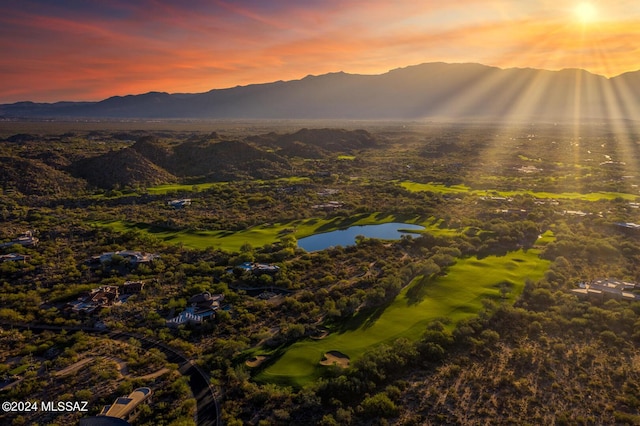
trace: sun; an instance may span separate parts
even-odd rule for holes
[[[574,9],[574,14],[576,18],[583,23],[587,23],[595,21],[598,15],[598,11],[592,3],[588,2],[583,2],[576,5]]]

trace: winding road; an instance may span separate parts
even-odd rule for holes
[[[208,376],[195,362],[179,351],[162,343],[134,333],[124,332],[117,332],[85,327],[67,327],[59,326],[14,324],[1,322],[0,327],[10,329],[10,328],[25,329],[36,331],[60,331],[64,330],[69,332],[80,331],[93,334],[98,334],[116,340],[127,341],[132,338],[139,341],[143,349],[148,350],[154,347],[164,353],[168,362],[178,364],[180,373],[189,377],[189,385],[196,401],[196,421],[198,426],[220,426],[219,407],[215,389],[211,384]]]

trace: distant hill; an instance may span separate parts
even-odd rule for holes
[[[167,168],[182,177],[193,176],[201,177],[207,180],[225,180],[241,177],[252,177],[262,179],[272,178],[282,174],[282,169],[290,170],[290,166],[285,158],[255,147],[241,141],[230,141],[226,140],[218,141],[202,140],[204,141],[191,141],[180,144],[173,149],[174,153],[171,159],[171,165]]]
[[[374,137],[368,132],[364,130],[359,130],[349,131],[342,129],[308,129],[304,128],[294,133],[281,135],[273,132],[265,135],[252,136],[247,139],[258,144],[270,147],[274,149],[276,153],[288,157],[313,158],[313,159],[322,158],[328,154],[337,152],[350,153],[354,150],[374,147],[377,143]]]
[[[64,172],[35,159],[21,158],[10,156],[2,156],[0,159],[0,189],[7,193],[18,192],[25,195],[46,196],[66,193],[70,191],[78,191],[84,189],[87,185],[83,180],[75,178]]]
[[[95,157],[79,160],[71,166],[71,172],[74,176],[84,179],[91,185],[106,188],[111,188],[117,186],[149,186],[176,181],[176,177],[152,162],[131,148],[125,148],[120,150],[111,152]]]
[[[430,63],[392,70],[382,75],[356,75],[339,72],[316,76],[308,76],[299,80],[218,89],[198,94],[171,94],[158,92],[109,98],[99,102],[39,104],[28,102],[0,105],[0,115],[8,117],[158,118],[276,119],[409,119],[432,118],[538,119],[556,121],[595,118],[636,119],[634,113],[640,106],[640,71],[624,74],[610,79],[578,69],[551,71],[535,69],[502,69],[476,64]]]
[[[279,174],[282,168],[289,168],[288,161],[284,158],[262,149],[250,145],[245,142],[220,139],[216,133],[200,138],[192,138],[175,146],[169,147],[152,137],[142,137],[130,148],[145,158],[178,177],[185,178],[192,178],[196,177],[216,180],[236,178],[241,175],[259,178],[266,178]]]

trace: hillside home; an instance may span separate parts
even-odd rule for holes
[[[121,299],[119,289],[117,286],[103,286],[93,290],[87,295],[79,297],[76,301],[71,302],[67,305],[71,308],[71,312],[82,313],[91,313],[100,308],[113,306],[115,304],[121,303]]]
[[[622,281],[615,279],[608,278],[604,279],[597,279],[588,283],[581,283],[580,288],[571,290],[573,293],[581,297],[585,297],[600,300],[612,299],[621,300],[629,300],[631,301],[640,299],[637,295],[631,292],[633,290],[637,287],[636,283]]]
[[[192,205],[191,204],[192,200],[190,199],[177,199],[179,200],[174,200],[168,201],[168,205],[175,208],[176,209],[180,209],[186,206]]]
[[[100,413],[96,416],[88,417],[80,419],[80,426],[125,425],[130,425],[139,415],[143,403],[150,403],[153,392],[149,387],[142,387],[136,389],[127,396],[123,396],[116,399],[114,403],[110,405],[106,405]]]
[[[319,204],[311,206],[311,208],[315,209],[332,210],[342,208],[344,204],[342,202],[336,201],[330,201],[328,202],[323,204]]]
[[[39,239],[34,236],[34,231],[28,231],[23,234],[12,240],[12,241],[0,244],[0,248],[9,247],[16,245],[21,245],[27,247],[34,247],[38,245]]]
[[[138,251],[126,250],[111,252],[107,252],[97,256],[92,257],[91,261],[95,263],[107,263],[112,261],[113,256],[117,255],[122,257],[129,261],[133,265],[148,263],[160,258],[160,256],[156,254],[144,253]]]
[[[30,256],[14,253],[10,253],[5,255],[0,255],[0,263],[8,261],[22,261],[24,262],[30,259]]]
[[[216,294],[212,295],[208,292],[204,292],[193,296],[188,300],[189,306],[177,316],[167,321],[167,325],[173,327],[188,323],[191,324],[200,324],[214,316],[216,311],[220,308],[221,301],[225,299],[223,294]]]
[[[633,223],[627,222],[619,222],[615,223],[616,226],[636,231],[640,230],[640,224]]]
[[[275,274],[279,271],[280,267],[275,265],[261,263],[249,262],[245,262],[237,266],[238,268],[246,270],[251,272],[255,275],[267,274],[271,274],[271,275]]]

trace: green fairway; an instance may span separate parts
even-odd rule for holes
[[[286,224],[262,225],[235,232],[223,230],[201,231],[175,231],[153,226],[143,223],[130,223],[123,221],[109,221],[107,222],[93,222],[94,225],[108,227],[117,232],[125,232],[131,230],[136,230],[144,232],[166,242],[174,244],[181,244],[188,248],[203,249],[211,247],[230,252],[238,252],[244,244],[248,243],[255,247],[259,247],[269,243],[275,243],[284,230],[294,225],[290,223]]]
[[[480,260],[476,258],[461,259],[452,267],[447,275],[433,280],[418,278],[405,288],[387,308],[380,312],[368,313],[367,318],[355,318],[345,326],[346,331],[337,331],[322,340],[305,339],[294,344],[274,363],[256,377],[261,381],[302,386],[322,374],[322,367],[317,365],[327,351],[339,351],[349,356],[352,361],[358,358],[375,345],[392,342],[401,337],[417,340],[421,335],[430,321],[439,317],[449,317],[454,323],[477,314],[482,308],[482,299],[500,297],[500,283],[507,281],[512,285],[508,297],[512,300],[522,292],[526,278],[536,280],[541,279],[550,262],[540,259],[538,250],[521,251],[501,256],[490,256]]]
[[[426,192],[428,191],[436,193],[444,193],[448,194],[453,193],[467,193],[471,192],[471,188],[465,185],[452,185],[448,186],[443,184],[433,183],[420,183],[405,181],[400,183],[401,186],[406,189],[413,192]]]
[[[213,187],[223,186],[229,184],[226,182],[209,182],[211,183],[191,184],[165,184],[147,188],[147,193],[155,195],[161,195],[174,192],[196,192],[209,189]]]
[[[146,189],[148,193],[155,195],[161,195],[176,192],[196,192],[206,190],[211,188],[224,186],[229,184],[229,182],[205,182],[207,183],[185,184],[167,184],[150,187]],[[269,182],[277,182],[281,183],[292,184],[309,181],[311,179],[307,177],[290,177],[286,178],[280,178],[269,181],[261,180],[252,180],[251,182],[262,184]]]
[[[425,220],[419,217],[401,217],[394,215],[385,215],[373,213],[327,219],[318,219],[314,218],[289,222],[255,226],[241,231],[214,230],[208,231],[177,231],[153,226],[143,223],[131,223],[119,220],[115,221],[105,221],[91,222],[95,225],[108,227],[117,232],[125,232],[131,230],[136,230],[144,232],[169,243],[182,244],[186,247],[200,249],[211,247],[230,252],[238,252],[245,243],[249,243],[254,247],[260,247],[270,243],[275,243],[283,236],[290,233],[299,239],[313,234],[347,228],[348,226],[378,224],[392,222],[401,222],[417,224],[425,227],[425,231],[421,231],[444,236],[450,236],[460,232],[454,229],[450,229],[442,227],[442,220],[438,220],[433,217]]]
[[[336,158],[339,160],[345,160],[352,161],[356,159],[356,156],[350,155],[340,155]]]
[[[541,192],[536,192],[529,190],[506,191],[484,190],[473,190],[469,187],[465,185],[457,185],[447,186],[442,184],[432,183],[426,183],[426,184],[407,181],[399,182],[402,187],[410,191],[417,192],[424,192],[428,191],[436,193],[466,193],[478,196],[482,196],[495,195],[503,197],[512,197],[518,195],[529,195],[535,198],[542,199],[568,199],[588,201],[611,200],[619,198],[631,201],[635,201],[640,196],[626,193],[612,192],[597,192],[587,193],[565,192],[561,193]]]

